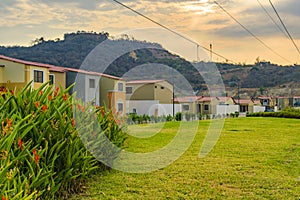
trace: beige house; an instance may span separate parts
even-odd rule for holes
[[[81,99],[85,102],[92,102],[96,105],[105,106],[109,109],[115,110],[118,114],[123,115],[126,113],[126,104],[125,81],[121,78],[101,73],[71,68],[67,68],[67,73],[66,77],[67,87],[74,83],[75,83],[74,88],[72,88],[71,93],[76,92],[77,98]]]
[[[202,115],[213,114],[213,115],[222,114],[233,113],[238,110],[235,104],[235,103],[231,97],[207,97],[201,96],[198,101],[199,105],[199,113],[204,114]]]
[[[0,55],[0,87],[4,87],[12,90],[16,89],[18,90],[22,88],[32,81],[32,88],[35,89],[39,88],[42,84],[52,80],[51,83],[57,86],[60,84],[64,89],[65,85],[65,71],[63,68],[51,65],[41,63],[33,62],[22,60]]]
[[[171,104],[173,101],[173,88],[172,84],[165,80],[138,80],[134,81],[130,81],[126,82],[126,99],[129,100],[156,100],[161,104]]]
[[[174,102],[181,105],[181,111],[187,113],[198,114],[200,110],[200,103],[199,105],[198,100],[202,97],[194,96],[189,96],[185,97],[179,97],[175,98]]]

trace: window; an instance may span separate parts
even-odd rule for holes
[[[89,88],[95,88],[95,79],[89,79]]]
[[[204,109],[205,111],[209,111],[209,105],[204,105]]]
[[[49,74],[49,77],[50,85],[54,85],[55,81],[54,78],[54,74]]]
[[[44,81],[44,77],[42,76],[44,76],[44,72],[43,71],[35,70],[34,71],[34,82],[41,83],[45,82]]]
[[[133,113],[137,113],[137,109],[135,108],[133,108]]]
[[[121,102],[117,104],[117,108],[118,112],[123,112],[123,102],[122,104]]]
[[[134,87],[126,87],[126,94],[132,94],[133,88]]]
[[[118,91],[121,91],[122,93],[123,89],[123,83],[119,82],[118,85]]]
[[[164,89],[163,85],[162,87],[161,85],[161,89]]]
[[[185,111],[189,111],[190,110],[190,106],[188,105],[182,105],[182,110]]]

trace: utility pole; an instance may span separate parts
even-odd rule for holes
[[[211,43],[210,45],[210,61],[212,62],[213,61],[212,58],[212,49],[213,47]]]

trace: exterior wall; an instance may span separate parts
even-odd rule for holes
[[[118,113],[124,115],[126,112],[126,93],[125,88],[126,84],[125,81],[121,80],[118,80],[102,76],[100,79],[100,88],[99,86],[100,92],[100,105],[105,106],[110,109],[113,109],[117,111],[118,107],[118,103],[123,103],[123,111],[122,113]],[[119,91],[118,84],[118,83],[122,83],[123,85],[122,91]]]
[[[85,87],[85,102],[93,102],[96,104],[94,105],[99,105],[99,81],[100,77],[99,76],[91,75],[84,75],[85,77],[84,83]],[[94,81],[94,86],[92,89],[90,86],[90,80],[93,79]]]
[[[159,100],[160,103],[164,104],[168,104],[172,103],[173,99],[173,92],[172,85],[165,81],[157,83],[154,86],[154,98],[155,100]]]
[[[155,98],[155,94],[154,92],[155,88],[154,84],[127,84],[126,86],[128,87],[132,87],[132,94],[126,95],[126,99],[129,100],[156,100]]]
[[[145,114],[150,116],[154,116],[173,115],[173,104],[160,104],[158,100],[150,100],[146,101],[142,100],[127,100],[126,105],[127,114],[128,113],[133,113],[133,111],[135,108],[137,115],[143,115]],[[181,112],[181,104],[174,104],[174,116],[177,112]]]
[[[212,114],[212,107],[210,102],[203,102],[199,104],[200,109],[200,113],[202,114],[206,114],[204,115],[208,114]],[[209,109],[207,110],[204,109],[206,105],[207,105]]]
[[[55,72],[49,71],[51,72],[49,73],[54,75],[54,87],[56,88],[61,86],[64,90],[66,87],[66,73],[59,72]]]
[[[3,75],[2,73],[3,82],[1,83],[8,83],[6,82],[15,83],[25,83],[25,65],[23,64],[13,62],[1,59],[0,60],[0,64],[5,66],[6,67],[1,67],[2,69]]]
[[[219,115],[234,113],[239,111],[239,106],[237,105],[217,105],[217,110],[216,114]]]
[[[4,71],[4,67],[1,67],[0,65],[0,84],[3,83],[4,83],[4,75],[3,77]]]
[[[253,110],[254,114],[256,112],[264,112],[265,111],[265,107],[263,106],[253,106]]]
[[[44,84],[44,83],[49,81],[49,75],[50,73],[48,68],[39,67],[33,66],[29,66],[29,76],[27,76],[26,82],[28,82],[34,79],[34,70],[43,71],[43,83],[42,83],[32,82],[32,87],[33,89],[37,89],[43,84]]]

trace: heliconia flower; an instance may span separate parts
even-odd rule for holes
[[[42,107],[42,111],[45,112],[47,111],[48,107],[47,105],[43,105]]]
[[[36,102],[34,102],[35,107],[38,108],[40,104],[40,102],[38,101]]]
[[[55,91],[54,92],[54,97],[56,97],[57,96],[59,91],[59,87],[56,87]]]
[[[68,98],[68,94],[63,94],[62,96],[64,101],[66,101]]]
[[[34,155],[34,159],[36,163],[37,165],[39,161],[39,156],[38,155]]]
[[[75,127],[76,123],[74,118],[72,118],[71,121],[72,127]]]
[[[51,101],[52,99],[52,95],[48,95],[48,101]]]
[[[22,138],[18,138],[18,147],[22,150],[24,150],[23,143],[21,139]]]
[[[35,148],[33,151],[33,155],[37,155],[37,152]]]
[[[41,90],[40,92],[39,90],[39,95],[42,95],[43,94],[43,90]]]
[[[36,163],[37,164],[38,164],[39,158],[38,154],[37,153],[36,149],[33,150],[34,159]]]
[[[11,120],[8,118],[6,118],[6,124],[8,125],[6,125],[9,129],[12,125],[13,120]]]
[[[2,200],[7,200],[5,196],[2,196]]]

